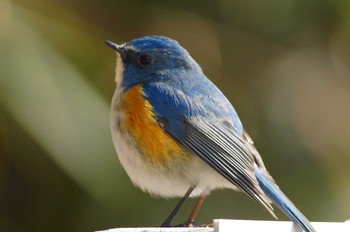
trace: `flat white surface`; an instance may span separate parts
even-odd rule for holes
[[[213,224],[213,228],[206,227],[186,228],[180,228],[176,227],[168,228],[151,227],[141,228],[118,228],[100,231],[101,232],[301,232],[303,231],[294,223],[290,221],[276,221],[242,220],[237,220],[215,219]],[[310,222],[318,232],[350,232],[350,221],[345,222]]]
[[[232,232],[233,230],[236,232],[256,231],[257,232],[303,232],[295,223],[288,221],[270,221],[248,220],[233,220],[215,219],[214,222],[214,232]],[[350,223],[344,222],[311,222],[314,228],[319,232],[350,232]]]

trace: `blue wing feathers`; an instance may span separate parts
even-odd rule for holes
[[[239,133],[243,133],[243,126],[235,110],[220,90],[209,80],[203,75],[192,75],[191,80],[183,76],[182,73],[178,73],[179,78],[170,78],[160,81],[146,83],[143,88],[147,99],[154,108],[154,113],[160,117],[166,117],[170,122],[168,130],[174,130],[171,125],[178,126],[178,124],[173,122],[178,120],[183,121],[193,117],[218,118],[226,118]]]

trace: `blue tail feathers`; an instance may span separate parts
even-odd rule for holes
[[[256,177],[261,188],[265,193],[290,219],[296,223],[307,232],[317,232],[313,227],[308,220],[284,194],[279,188],[273,181],[273,180],[266,176],[265,171],[261,170],[258,166],[255,166],[255,170],[254,173]]]

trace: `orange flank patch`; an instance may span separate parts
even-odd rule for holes
[[[138,147],[147,158],[154,164],[163,164],[170,163],[174,160],[183,159],[188,157],[188,153],[163,130],[156,121],[154,113],[152,111],[152,106],[144,97],[144,93],[142,89],[142,85],[138,85],[128,90],[122,97],[121,100],[120,109],[124,114],[122,125],[127,132],[134,138]]]

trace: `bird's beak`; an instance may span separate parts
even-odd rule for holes
[[[118,52],[123,58],[125,54],[125,50],[124,46],[116,44],[108,40],[105,40],[105,43],[110,47],[117,52]]]

